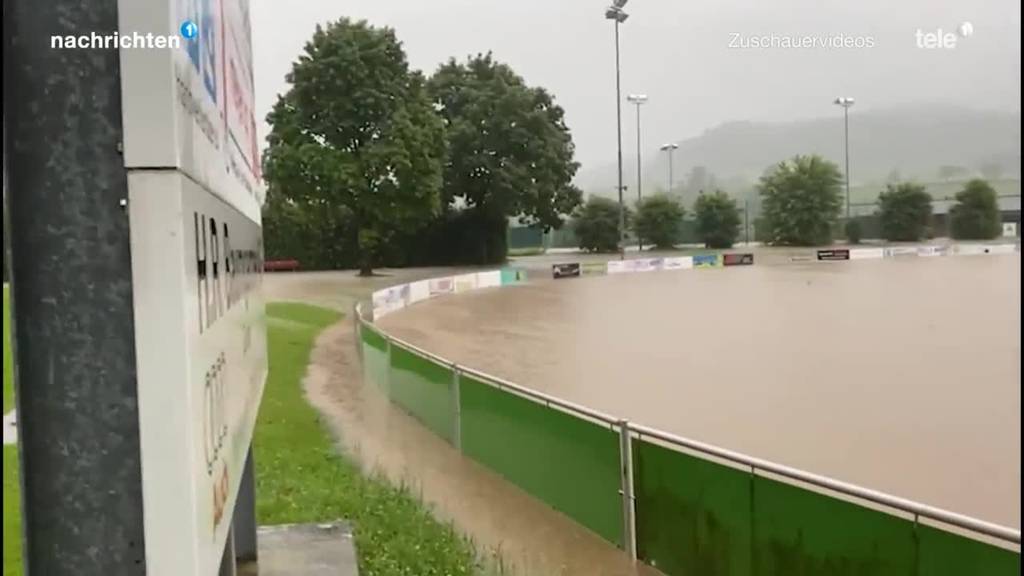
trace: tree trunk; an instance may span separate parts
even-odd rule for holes
[[[360,266],[359,277],[369,277],[373,276],[373,272],[372,267],[368,261],[363,261]]]

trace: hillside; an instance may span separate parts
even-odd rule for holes
[[[985,111],[945,105],[921,105],[873,109],[851,109],[850,130],[851,184],[854,188],[873,189],[891,178],[914,179],[925,182],[960,180],[983,173],[995,179],[1020,180],[1020,112]],[[675,155],[675,192],[687,197],[695,195],[698,188],[722,187],[741,198],[768,166],[797,154],[817,153],[843,165],[843,118],[839,109],[834,117],[786,122],[759,122],[741,121],[725,123],[692,138],[680,140]],[[587,192],[613,196],[616,174],[614,162],[594,168],[582,167],[576,182]],[[656,150],[646,150],[644,176],[648,191],[667,188],[667,157]],[[635,180],[635,165],[627,161],[624,172],[626,183]]]

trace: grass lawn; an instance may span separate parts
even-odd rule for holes
[[[18,474],[18,460],[16,448],[12,446],[4,446],[3,452],[3,576],[20,576],[22,572],[21,544],[20,493]]]
[[[320,331],[340,318],[337,312],[301,304],[270,304],[267,308],[270,371],[255,434],[255,456],[257,487],[257,516],[260,524],[270,524],[348,520],[354,527],[361,576],[417,575],[469,575],[480,571],[472,546],[449,525],[438,522],[408,489],[393,486],[384,479],[364,477],[357,465],[342,457],[319,414],[306,402],[301,384],[315,337]],[[14,447],[5,447],[3,470],[4,535],[3,576],[17,576],[22,574],[17,453]],[[5,336],[5,373],[8,342]],[[8,394],[5,374],[5,409]]]
[[[305,400],[301,384],[315,335],[339,318],[336,312],[301,304],[270,304],[267,308],[270,372],[254,439],[257,488],[257,517],[260,524],[311,522],[347,519],[354,525],[360,572],[363,576],[405,575],[446,575],[473,574],[478,570],[474,552],[468,542],[449,525],[438,522],[413,494],[384,480],[364,477],[356,465],[342,457],[318,413]]]

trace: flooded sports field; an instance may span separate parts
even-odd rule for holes
[[[455,361],[580,404],[687,437],[1012,527],[1020,527],[1020,255],[922,258],[751,267],[533,281],[525,285],[436,298],[388,316],[379,323],[385,331]]]

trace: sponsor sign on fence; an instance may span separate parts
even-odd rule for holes
[[[409,284],[409,289],[408,304],[419,302],[428,299],[430,296],[430,284],[428,280],[423,280],[415,282]]]
[[[502,277],[500,271],[494,270],[496,271],[482,272],[477,274],[477,287],[482,288],[497,287],[502,285]]]
[[[663,270],[670,270],[693,269],[693,258],[688,256],[686,257],[668,257],[664,259]]]
[[[914,246],[898,246],[894,247],[885,248],[885,257],[899,257],[914,256],[918,255],[918,247]]]
[[[850,260],[850,249],[826,249],[817,251],[817,259],[820,261],[829,261]]]
[[[945,255],[948,251],[948,247],[944,246],[919,246],[917,249],[917,255],[920,257],[935,257]]]
[[[374,318],[380,318],[388,314],[404,307],[408,304],[410,288],[408,284],[405,284],[383,289],[373,293],[372,298],[374,314]]]
[[[696,268],[710,268],[722,266],[722,261],[719,255],[715,254],[709,255],[697,255],[693,256],[693,266]]]
[[[552,266],[552,272],[553,278],[557,279],[571,277],[579,277],[581,274],[581,268],[580,263],[567,263],[565,264],[556,264]]]
[[[605,263],[601,262],[587,262],[582,264],[582,275],[603,275],[607,273],[607,267]]]
[[[1018,250],[1018,246],[1014,244],[1000,244],[998,245],[993,245],[987,246],[988,250],[986,253],[991,254],[1010,254],[1015,252]]]
[[[431,297],[454,292],[454,277],[443,277],[429,280],[429,293]]]
[[[727,266],[750,265],[754,265],[754,255],[751,253],[742,253],[740,254],[727,254],[723,255],[723,265]]]
[[[477,273],[471,273],[469,274],[463,274],[454,277],[454,292],[459,293],[475,290],[477,287]]]
[[[633,271],[632,265],[632,261],[620,260],[614,260],[607,262],[607,274],[619,274]]]
[[[850,260],[876,259],[880,259],[884,257],[886,252],[881,248],[859,248],[850,250]]]

